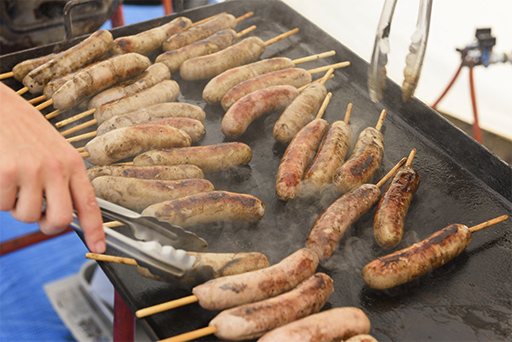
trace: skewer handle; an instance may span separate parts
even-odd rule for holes
[[[237,38],[239,38],[255,30],[258,27],[255,25],[253,25],[237,33]]]
[[[414,148],[413,148],[410,153],[407,159],[407,163],[406,161],[405,166],[409,167],[412,163],[413,160],[416,153],[416,149]]]
[[[251,11],[241,16],[236,18],[235,20],[237,23],[246,19],[254,15],[254,12]]]
[[[76,126],[70,129],[66,130],[62,132],[61,133],[62,136],[66,136],[70,134],[80,130],[84,128],[89,127],[97,123],[97,121],[98,120],[95,119],[91,120]]]
[[[73,116],[69,118],[56,123],[55,126],[55,127],[59,128],[71,123],[79,120],[89,115],[94,113],[96,110],[96,108],[93,108]],[[98,121],[94,122],[97,123],[97,122]]]
[[[507,218],[508,220],[508,215],[504,215],[500,216],[490,220],[477,225],[470,228],[469,229],[470,232],[473,233],[478,231],[496,224],[506,220]]]
[[[345,114],[344,121],[347,125],[349,122],[349,120],[351,115],[352,107],[353,109],[353,104],[351,103],[349,103],[347,107],[346,113]]]
[[[277,42],[286,38],[298,32],[300,30],[297,28],[294,29],[289,31],[273,38],[265,42],[264,43],[265,47]]]
[[[45,96],[44,94],[40,96],[32,99],[28,101],[28,103],[33,104],[37,103],[41,101],[43,101],[47,99],[46,94]]]
[[[46,115],[45,114],[45,118],[49,120],[50,119],[55,117],[60,114],[64,112],[64,111],[58,109],[54,111]]]
[[[136,317],[141,318],[158,313],[169,310],[186,305],[194,303],[198,301],[198,297],[194,295],[189,296],[185,297],[175,300],[138,310],[135,313]]]
[[[216,14],[212,16],[205,18],[194,23],[190,26],[193,27],[199,25],[216,17],[223,14],[225,14],[228,12],[223,12]]]
[[[53,99],[50,99],[42,103],[35,107],[37,110],[41,110],[53,104]]]
[[[12,72],[8,72],[1,74],[0,75],[0,80],[1,80],[13,77],[14,76],[14,72],[10,71]]]
[[[87,151],[83,151],[85,152],[80,152],[80,156],[83,158],[86,158],[90,156],[89,152]]]
[[[407,159],[407,158],[404,157],[377,183],[376,186],[380,188],[381,187],[394,175],[399,168],[403,166]]]
[[[384,108],[381,113],[378,121],[375,128],[379,131],[381,130],[384,120],[387,114],[387,112]]]
[[[324,99],[315,119],[320,119],[323,115],[329,103],[332,96],[332,92],[329,92]]]
[[[26,86],[22,88],[15,92],[18,94],[21,95],[25,94],[29,89],[28,88],[28,86],[27,88]]]
[[[166,339],[159,341],[162,342],[182,342],[194,340],[201,337],[207,336],[213,334],[218,330],[215,326],[209,326],[204,328],[203,328],[190,332],[179,335]]]
[[[324,72],[330,69],[331,68],[336,69],[346,67],[350,65],[350,63],[349,61],[346,61],[342,62],[325,66],[308,70],[309,73],[312,74]]]
[[[309,56],[304,57],[302,58],[296,59],[292,61],[295,65],[300,64],[306,62],[315,60],[332,56],[336,54],[337,53],[333,50],[326,52]]]
[[[321,78],[319,79],[318,79],[307,84],[301,87],[297,88],[298,91],[301,92],[314,83],[318,83],[322,81],[322,78]],[[334,76],[332,73],[329,78],[330,79],[334,78]]]
[[[95,137],[97,133],[97,131],[94,131],[86,133],[76,136],[66,139],[69,143],[75,142]]]
[[[109,255],[93,253],[86,253],[86,258],[98,261],[101,261],[110,262],[122,264],[134,266],[138,266],[137,262],[135,259]]]

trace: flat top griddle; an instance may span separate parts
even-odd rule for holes
[[[382,103],[374,104],[369,98],[366,85],[367,62],[280,1],[263,0],[257,1],[240,0],[225,2],[180,13],[194,21],[225,11],[237,16],[253,10],[256,14],[238,25],[242,29],[256,24],[258,28],[252,33],[266,40],[296,27],[301,28],[299,33],[268,47],[261,58],[284,56],[294,59],[334,49],[337,55],[299,66],[308,69],[347,60],[351,61],[351,67],[335,70],[335,78],[325,84],[333,96],[324,116],[329,123],[343,119],[348,102],[354,104],[350,122],[354,143],[357,136],[364,127],[375,125],[382,108],[388,111],[382,130],[385,141],[385,152],[382,165],[374,180],[378,181],[395,163],[416,147],[417,153],[412,165],[421,175],[421,184],[413,200],[405,222],[405,235],[398,248],[405,247],[452,223],[461,223],[471,226],[501,215],[512,213],[512,168],[416,98],[403,105],[399,86],[389,80]],[[385,291],[372,290],[366,286],[361,276],[361,270],[369,261],[386,254],[374,241],[372,227],[375,208],[348,229],[331,258],[320,265],[318,270],[329,274],[334,280],[335,291],[323,309],[346,306],[363,308],[371,320],[371,334],[381,341],[504,341],[512,338],[512,219],[474,234],[472,243],[462,254],[442,267],[410,283]],[[217,223],[187,228],[207,240],[210,252],[241,252],[258,251],[266,254],[272,265],[304,246],[309,231],[318,215],[339,196],[333,191],[326,191],[318,196],[305,196],[289,202],[279,201],[275,193],[275,177],[285,147],[275,142],[272,136],[272,127],[281,112],[274,112],[254,122],[239,140],[248,144],[253,150],[253,158],[248,166],[206,175],[218,189],[251,194],[263,200],[266,206],[266,216],[258,223]],[[99,263],[132,311],[191,294],[185,290],[144,278],[131,266]],[[141,319],[142,323],[151,338],[157,340],[204,327],[218,313],[202,309],[197,303]],[[207,134],[199,144],[204,145],[226,141],[219,127],[224,112],[218,105],[206,105],[200,96],[207,81],[191,82],[182,80],[177,73],[171,76],[182,87],[179,101],[200,105],[208,115],[205,124]],[[53,45],[2,57],[0,67],[7,72],[16,62],[49,52]],[[133,34],[173,19],[174,15],[112,30],[114,36]],[[214,341],[219,340],[212,335],[199,340]],[[110,254],[119,255],[115,250],[109,250]]]

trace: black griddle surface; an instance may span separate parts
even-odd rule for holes
[[[300,27],[300,32],[267,48],[262,58],[285,56],[293,59],[334,49],[337,55],[298,66],[307,69],[347,60],[351,62],[351,67],[335,70],[335,78],[325,84],[333,96],[324,116],[329,123],[343,119],[348,102],[354,105],[350,121],[352,132],[352,146],[359,132],[366,126],[375,126],[382,108],[388,111],[382,130],[385,141],[384,161],[374,181],[378,181],[398,160],[407,156],[412,148],[418,149],[412,165],[421,175],[421,184],[415,195],[405,222],[405,235],[398,248],[403,248],[426,237],[452,223],[461,223],[471,226],[501,215],[512,213],[512,168],[416,98],[403,105],[399,86],[389,80],[382,103],[375,104],[369,99],[366,83],[367,62],[280,1],[263,0],[259,1],[236,0],[186,11],[179,14],[197,20],[225,11],[237,16],[253,10],[254,16],[240,23],[237,29],[258,25],[252,34],[267,40],[296,27]],[[360,273],[366,263],[387,253],[377,246],[373,238],[373,209],[346,231],[332,257],[318,268],[334,279],[335,291],[323,309],[353,305],[363,309],[372,321],[371,334],[381,341],[506,341],[512,338],[512,219],[474,234],[472,243],[460,256],[438,269],[410,283],[385,291],[372,290],[366,286]],[[206,175],[218,189],[251,194],[263,200],[266,206],[266,216],[258,223],[218,223],[187,228],[207,240],[210,252],[241,252],[258,251],[266,254],[273,265],[304,245],[310,229],[318,215],[338,197],[334,191],[326,191],[318,196],[305,196],[287,203],[278,200],[274,188],[277,169],[285,147],[275,142],[272,136],[272,127],[281,112],[275,112],[254,122],[240,140],[253,148],[253,159],[247,167]],[[140,277],[132,266],[99,263],[132,311],[188,295],[189,291]],[[197,303],[158,314],[140,320],[149,335],[155,341],[207,326],[216,313],[202,309]],[[189,82],[181,80],[176,72],[172,77],[182,87],[179,101],[199,105],[207,112],[206,134],[200,144],[206,145],[225,141],[219,125],[224,111],[218,105],[206,105],[200,96],[207,81]],[[112,30],[114,36],[132,34],[173,19],[174,15]],[[46,47],[4,57],[0,67],[7,71],[18,61],[50,51],[51,47]],[[212,335],[199,340],[214,341],[219,340]],[[110,254],[120,254],[109,249]]]

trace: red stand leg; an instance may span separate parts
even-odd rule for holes
[[[173,13],[172,1],[170,0],[161,0],[164,8],[165,15],[168,15]]]
[[[482,132],[479,126],[477,107],[476,100],[475,90],[473,76],[473,66],[470,66],[469,69],[470,90],[471,94],[471,99],[473,110],[474,117],[473,130],[473,135],[474,139],[481,143],[482,143]]]
[[[115,289],[114,306],[114,313],[113,336],[113,342],[133,342],[135,337],[135,319],[133,315],[118,292]]]
[[[459,75],[461,71],[463,64],[461,63],[457,71],[452,79],[444,91],[440,96],[436,102],[430,107],[435,110],[438,104],[444,97],[452,86]]]
[[[111,23],[113,28],[123,26],[125,25],[124,17],[123,12],[123,6],[122,4],[118,6],[118,7],[111,19]]]

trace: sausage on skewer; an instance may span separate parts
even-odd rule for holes
[[[327,52],[294,60],[284,57],[278,57],[266,59],[227,70],[211,79],[204,88],[202,96],[205,101],[209,104],[220,103],[223,97],[231,88],[244,81],[257,76],[267,73],[294,67],[298,64],[335,55],[334,51]]]
[[[49,61],[58,55],[54,53],[53,53],[40,57],[26,60],[15,65],[12,70],[12,75],[18,82],[22,82],[24,77],[31,71],[43,64]]]
[[[382,124],[387,112],[383,110],[380,115],[379,120],[375,128],[371,127],[367,127],[359,134],[353,151],[351,155],[345,163],[337,169],[333,177],[333,183],[341,194],[345,193],[362,184],[369,182],[373,177],[379,168],[384,154],[384,139],[380,131]]]
[[[318,217],[312,227],[306,242],[306,247],[314,251],[318,254],[320,260],[326,260],[332,255],[341,238],[350,225],[354,223],[377,203],[381,195],[380,187],[387,181],[406,160],[406,158],[404,158],[376,184],[364,184],[343,195],[334,202],[323,212]]]
[[[249,37],[225,49],[209,55],[197,57],[188,60],[183,63],[180,68],[180,75],[182,79],[191,81],[196,80],[203,80],[211,78],[231,68],[253,62],[261,56],[267,46],[298,32],[297,28],[265,42],[257,37]]]
[[[255,271],[221,278],[201,284],[193,288],[193,295],[156,306],[139,310],[135,314],[139,318],[181,306],[196,302],[202,307],[209,310],[221,310],[273,297],[290,290],[314,274],[318,265],[318,257],[314,252],[306,248],[301,248],[272,266]]]
[[[373,227],[375,240],[382,248],[394,248],[401,242],[404,231],[404,220],[413,196],[420,184],[420,177],[417,171],[410,166],[417,150],[413,149],[405,165],[399,169],[386,188],[378,204],[375,214]]]
[[[472,233],[489,226],[503,221],[507,219],[508,215],[504,215],[470,228],[462,224],[452,224],[436,232],[427,238],[408,247],[372,261],[365,266],[362,271],[363,278],[366,284],[372,288],[382,290],[391,288],[411,281],[443,265],[457,256],[465,250],[470,243],[472,238]]]
[[[186,227],[198,224],[217,222],[255,222],[261,220],[265,213],[265,204],[258,198],[248,194],[242,194],[225,191],[210,191],[154,204],[149,206],[142,211],[142,215],[153,216],[160,220],[182,227]]]
[[[97,197],[122,206],[135,211],[140,212],[146,208],[153,204],[214,190],[214,186],[210,181],[203,179],[191,179],[167,181],[163,180],[143,179],[112,176],[101,176],[96,178],[91,182]]]
[[[200,168],[194,165],[175,165],[171,166],[161,165],[146,166],[124,165],[106,165],[104,166],[94,166],[88,169],[87,172],[88,177],[91,181],[96,178],[102,176],[110,176],[127,177],[143,179],[166,180],[172,180],[200,178],[204,178],[204,173]]]

